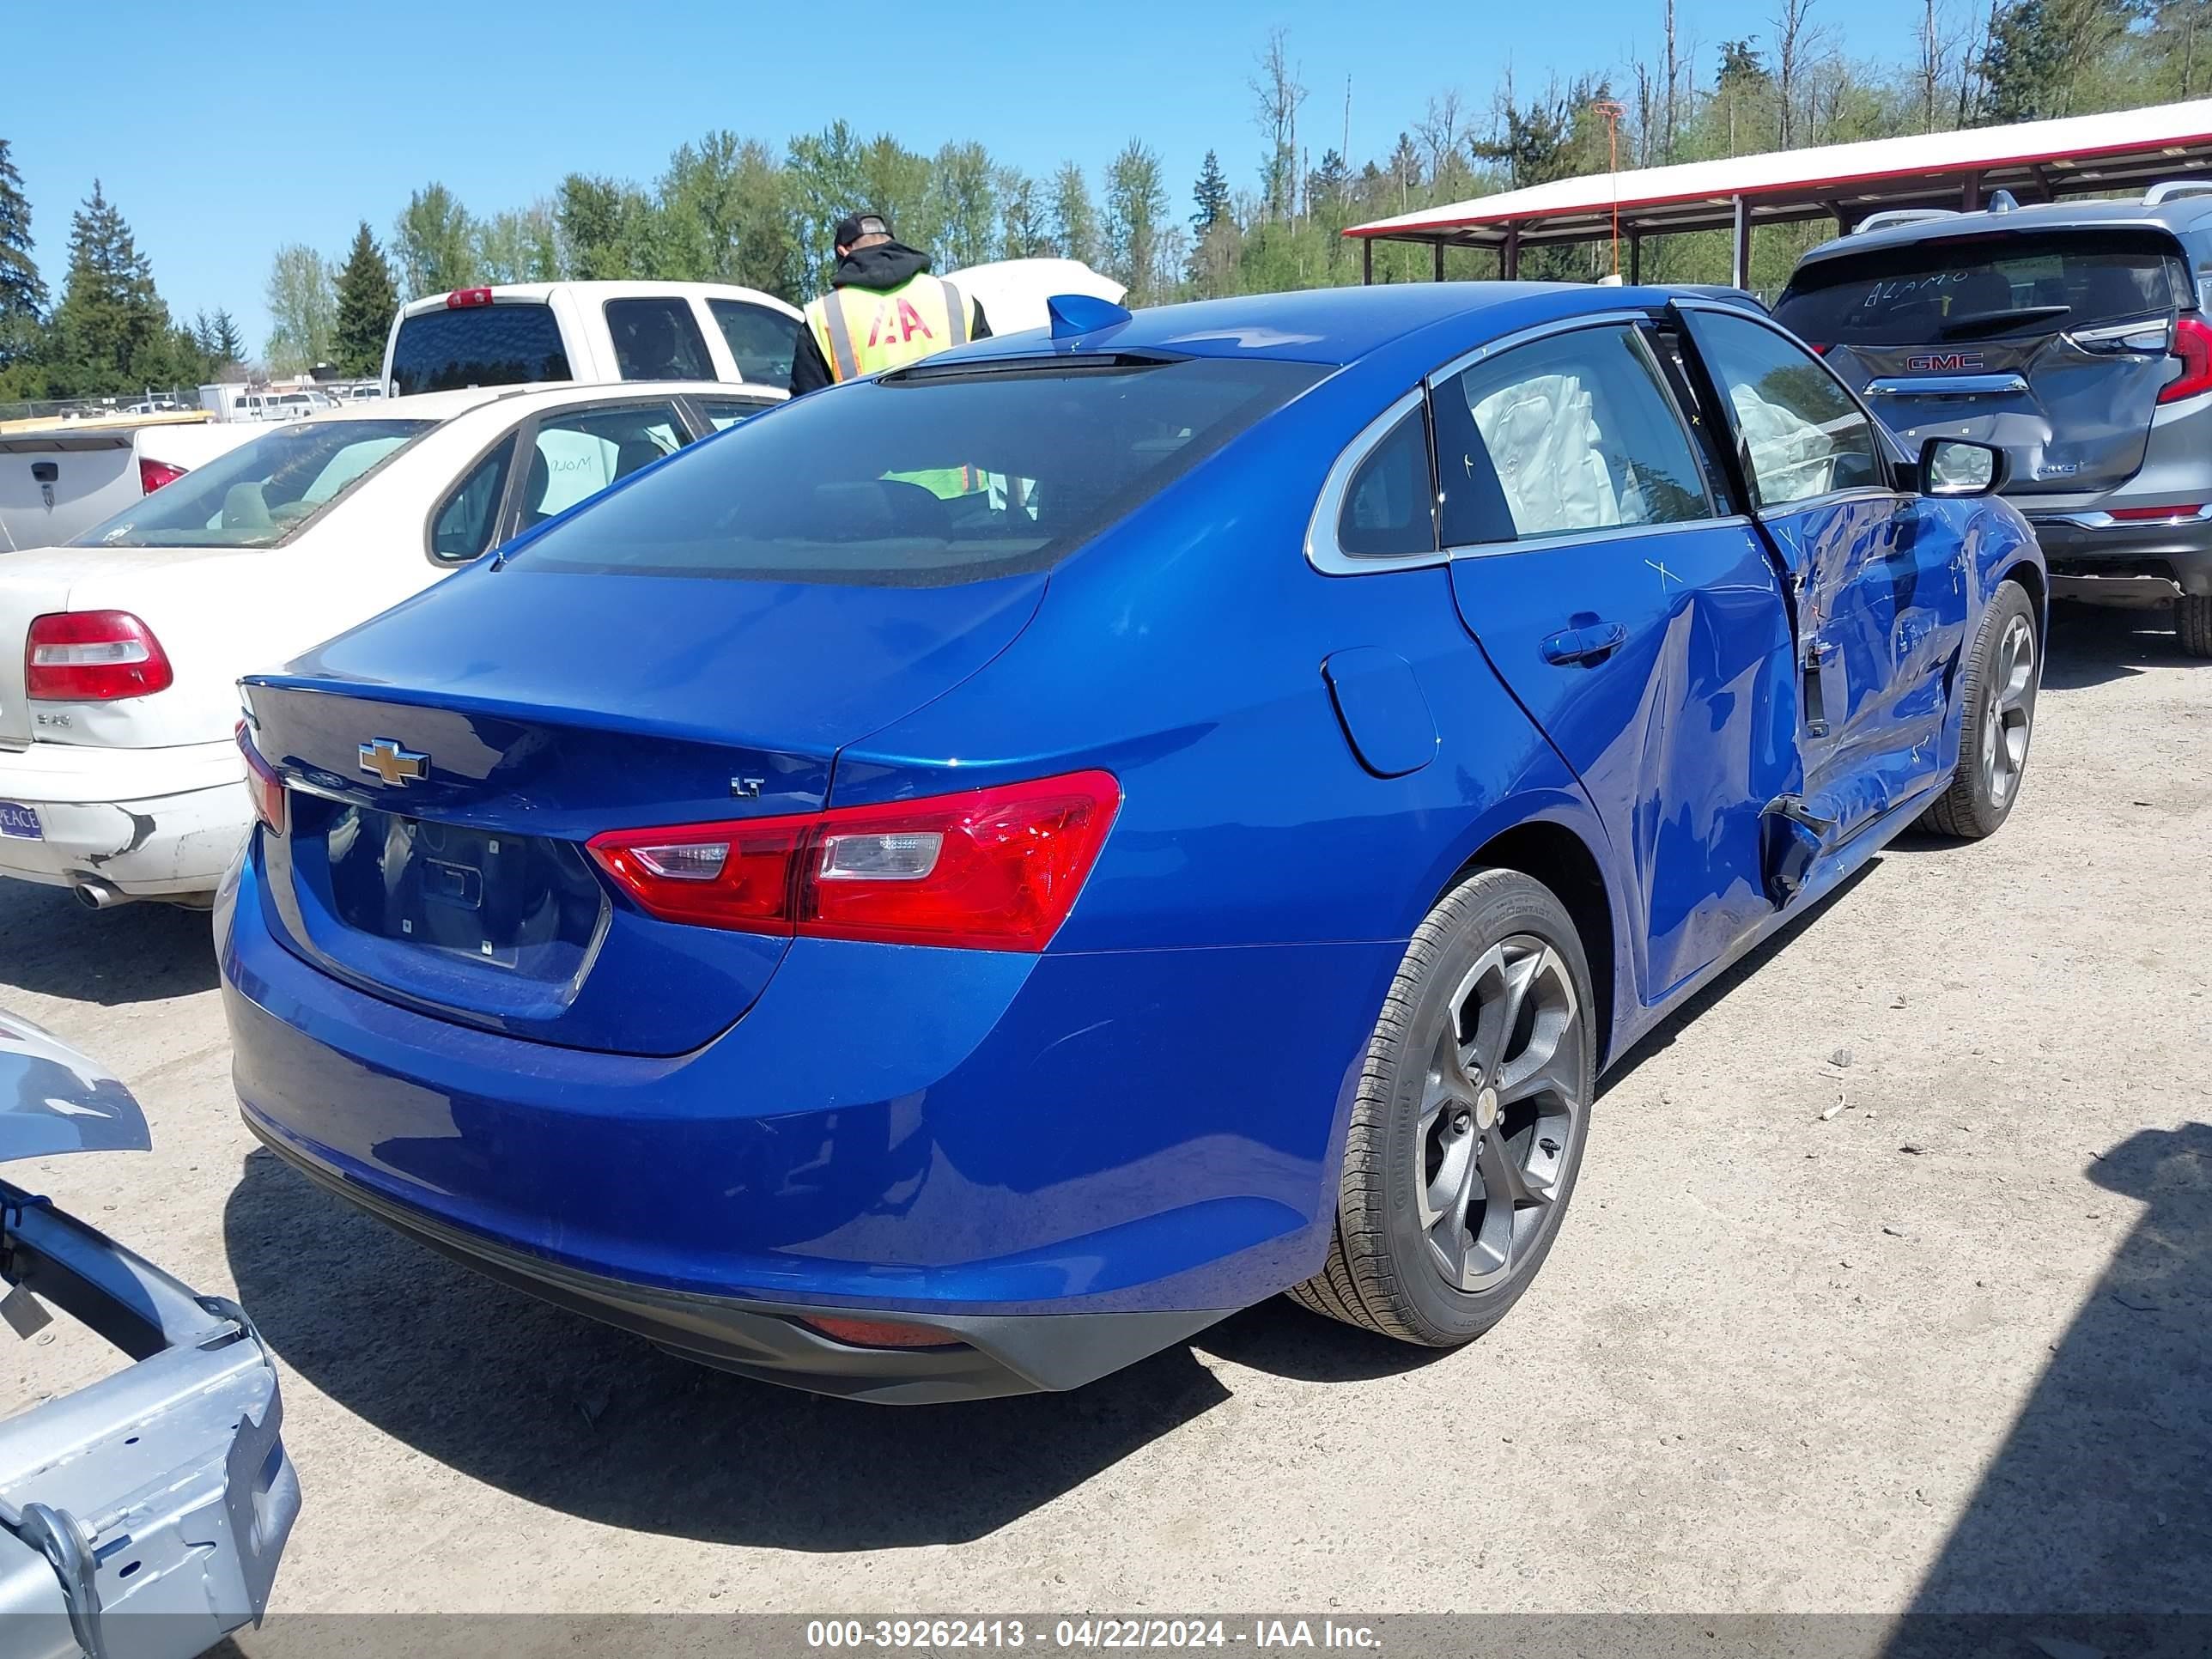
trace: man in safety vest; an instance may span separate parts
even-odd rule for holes
[[[885,219],[875,213],[847,216],[836,228],[834,240],[838,260],[830,290],[805,307],[806,326],[796,345],[788,386],[793,395],[899,367],[991,333],[980,305],[968,300],[950,283],[929,274],[930,256],[896,240]]]

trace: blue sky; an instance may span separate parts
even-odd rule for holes
[[[129,0],[96,6],[46,1],[11,15],[0,121],[31,198],[40,262],[58,290],[70,214],[97,175],[132,226],[174,311],[229,306],[258,349],[267,327],[262,289],[274,249],[294,240],[339,254],[362,216],[382,240],[411,188],[441,179],[473,210],[527,204],[573,169],[650,180],[678,142],[720,125],[775,143],[841,116],[927,152],[952,138],[981,140],[996,158],[1041,173],[1071,157],[1094,174],[1133,133],[1160,151],[1179,207],[1209,145],[1239,189],[1251,186],[1261,148],[1245,81],[1269,28],[1283,26],[1310,92],[1300,136],[1315,157],[1342,136],[1346,76],[1352,76],[1351,154],[1384,153],[1434,93],[1453,85],[1483,111],[1509,60],[1523,87],[1588,68],[1621,66],[1656,48],[1662,0],[1572,0],[1572,3],[1313,0],[915,4],[896,23],[855,27],[853,5],[618,4],[536,0],[525,8],[399,0],[350,7],[238,0],[186,11]],[[1920,0],[1820,0],[1814,9],[1854,56],[1898,58],[1908,52]],[[1695,45],[1701,81],[1722,38],[1768,33],[1774,0],[1678,0],[1684,48]]]

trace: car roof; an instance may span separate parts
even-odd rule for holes
[[[2212,196],[2181,196],[2152,205],[2141,199],[2070,201],[1950,215],[1890,225],[1832,239],[1809,250],[1799,261],[1800,269],[1811,263],[1946,238],[2008,234],[2053,230],[2134,228],[2161,230],[2178,234],[2212,227]]]
[[[1680,293],[1714,300],[1732,291],[1712,289],[1629,288],[1577,283],[1483,281],[1399,283],[1261,294],[1139,309],[1126,322],[1079,336],[1066,349],[1103,352],[1154,351],[1183,356],[1257,357],[1331,365],[1348,364],[1398,340],[1440,325],[1468,325],[1467,344],[1474,346],[1531,321],[1532,301],[1548,317],[1656,307]],[[973,361],[1036,356],[1049,343],[1044,331],[1032,330],[971,343],[944,356]]]
[[[620,279],[617,280],[586,280],[488,285],[495,302],[545,302],[557,291],[570,294],[586,302],[634,297],[686,296],[734,298],[763,304],[794,319],[803,314],[797,308],[772,295],[738,284],[708,282]],[[401,307],[401,314],[409,317],[447,307],[447,295],[441,293],[417,296]]]
[[[309,418],[317,422],[427,418],[441,422],[496,403],[505,416],[520,416],[580,403],[620,403],[659,396],[728,397],[733,395],[775,403],[788,396],[783,389],[757,383],[722,381],[631,381],[592,383],[565,381],[460,389],[349,401]]]

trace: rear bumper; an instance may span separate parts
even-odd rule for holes
[[[2212,518],[2146,523],[2112,520],[2100,510],[2029,516],[2054,580],[2054,591],[2076,597],[2094,597],[2094,590],[2079,592],[2075,584],[2104,581],[2169,583],[2168,597],[2174,593],[2212,594]]]
[[[1309,1276],[1326,1249],[1343,1124],[1371,1022],[1403,947],[1364,944],[1031,957],[800,939],[749,1012],[712,1042],[684,1056],[630,1056],[569,1049],[448,1023],[365,994],[301,960],[271,937],[256,842],[216,924],[239,1093],[247,1124],[291,1161],[409,1232],[528,1290],[731,1369],[880,1399],[1071,1386]],[[883,1316],[954,1332],[975,1352],[963,1359],[847,1349],[790,1324],[794,1310]]]
[[[138,1362],[129,1369],[0,1424],[0,1496],[21,1522],[0,1526],[0,1608],[8,1617],[10,1653],[68,1655],[125,1651],[154,1659],[185,1659],[262,1615],[299,1502],[298,1480],[280,1441],[281,1405],[275,1367],[249,1321],[234,1304],[202,1297],[94,1230],[3,1182],[0,1208],[18,1282],[89,1327]]]
[[[60,887],[96,878],[135,897],[195,897],[213,892],[252,821],[237,750],[228,742],[146,751],[38,742],[21,750],[0,750],[0,799],[35,811],[43,832],[40,840],[0,836],[0,875]]]

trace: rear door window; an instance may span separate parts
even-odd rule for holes
[[[696,401],[699,410],[714,431],[725,430],[775,406],[774,401],[744,398],[700,398]]]
[[[711,380],[717,378],[689,301],[677,295],[609,300],[603,307],[614,347],[619,378],[625,380]]]
[[[396,395],[453,389],[571,380],[572,374],[552,308],[542,302],[497,302],[423,312],[404,319],[393,351],[392,377]]]
[[[798,319],[759,304],[724,298],[710,298],[707,302],[743,380],[777,386],[787,386],[800,324]]]
[[[921,366],[779,408],[775,421],[753,421],[552,530],[514,556],[514,568],[901,586],[941,586],[1042,568],[1141,505],[1247,428],[1315,384],[1328,369],[1304,362],[1228,358],[1161,360],[1093,357],[987,366]]]
[[[690,436],[672,404],[658,403],[630,407],[569,411],[544,416],[536,428],[522,503],[520,528],[528,529],[683,447]]]
[[[1686,522],[1712,516],[1698,460],[1653,361],[1633,328],[1610,325],[1580,329],[1529,343],[1477,364],[1437,386],[1433,400],[1443,538],[1452,547],[1608,529]]]
[[[2102,230],[1969,238],[1943,238],[1815,261],[1797,271],[1775,307],[1775,319],[1814,345],[1914,345],[2079,330],[2166,314],[2186,291],[2186,274],[2171,241],[2138,231]]]

